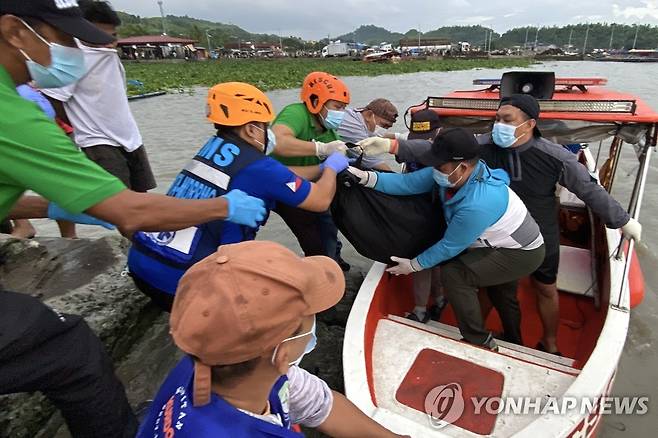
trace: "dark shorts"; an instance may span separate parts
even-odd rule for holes
[[[129,189],[138,192],[145,192],[156,187],[156,182],[150,165],[145,147],[141,146],[133,152],[127,152],[124,148],[107,145],[98,145],[94,146],[81,148],[88,158],[122,181]]]
[[[537,281],[544,284],[556,284],[559,265],[560,251],[560,243],[559,232],[542,232],[544,238],[545,254],[544,261],[536,271],[531,276]]]

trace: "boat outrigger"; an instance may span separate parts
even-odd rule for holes
[[[542,335],[542,325],[536,309],[534,293],[527,279],[520,281],[518,296],[521,307],[524,346],[499,341],[498,353],[462,341],[450,305],[443,311],[439,320],[423,324],[403,318],[414,306],[411,278],[386,275],[384,264],[374,262],[358,294],[347,323],[343,354],[346,396],[371,417],[392,430],[417,438],[436,437],[591,437],[597,434],[605,407],[604,397],[610,394],[628,330],[630,310],[643,300],[644,283],[632,242],[625,241],[619,231],[606,228],[576,196],[560,188],[561,263],[558,278],[560,321],[558,336],[562,357],[533,349]],[[607,191],[611,192],[622,158],[638,157],[635,179],[628,212],[637,219],[640,213],[652,150],[657,140],[658,115],[636,96],[607,89],[605,78],[560,78],[547,82],[538,75],[525,72],[499,79],[474,81],[485,89],[454,92],[442,97],[429,97],[423,106],[439,113],[443,126],[463,126],[481,134],[490,130],[503,88],[511,87],[517,92],[534,90],[548,95],[539,98],[542,111],[539,126],[544,136],[560,144],[574,145],[580,161]],[[494,333],[503,331],[495,310],[487,318],[487,327]],[[538,401],[525,409],[503,403],[514,397]],[[599,161],[608,150],[607,160]],[[598,144],[598,152],[589,146]]]

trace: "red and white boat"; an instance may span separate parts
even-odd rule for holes
[[[604,397],[610,393],[627,335],[631,308],[642,300],[644,283],[632,242],[623,241],[619,231],[606,228],[574,195],[563,189],[560,194],[561,261],[558,279],[560,306],[559,346],[563,357],[534,350],[542,332],[542,326],[535,304],[535,296],[527,279],[520,282],[518,295],[522,311],[522,329],[525,345],[520,346],[499,341],[500,351],[494,352],[462,342],[450,305],[442,312],[440,320],[423,324],[403,318],[414,306],[411,277],[395,277],[385,273],[385,264],[374,263],[361,287],[347,323],[343,352],[345,388],[348,398],[368,415],[397,433],[408,434],[415,438],[446,437],[590,437],[596,434],[607,406]],[[556,79],[551,98],[540,100],[542,111],[539,126],[544,136],[561,144],[581,143],[580,160],[607,190],[611,190],[620,161],[638,158],[639,166],[631,165],[636,173],[628,210],[634,218],[639,216],[652,149],[656,145],[658,115],[637,97],[605,88],[605,79],[566,79]],[[489,131],[500,97],[500,80],[479,80],[476,85],[488,85],[487,89],[455,92],[443,97],[429,97],[425,104],[441,116],[443,126],[464,126],[479,132]],[[503,330],[495,310],[487,317],[487,327],[495,333]],[[599,144],[596,160],[588,144]],[[512,406],[520,397],[526,408]],[[528,400],[538,400],[539,410]],[[493,400],[490,406],[475,404]],[[572,409],[569,400],[578,402]],[[527,86],[534,86],[530,77]]]

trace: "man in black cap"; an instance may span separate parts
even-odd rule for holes
[[[609,193],[592,178],[585,167],[578,162],[576,155],[557,144],[543,138],[537,126],[540,110],[537,100],[530,95],[514,94],[501,100],[492,133],[477,137],[481,147],[481,158],[492,168],[505,169],[511,178],[510,186],[523,201],[540,227],[546,243],[546,255],[542,265],[530,276],[537,295],[538,311],[542,320],[544,333],[536,348],[552,353],[558,353],[557,334],[559,322],[559,301],[556,281],[559,263],[560,237],[558,218],[558,204],[555,197],[556,184],[560,184],[579,198],[610,228],[616,229],[621,228],[624,236],[640,241],[642,228]],[[399,159],[410,160],[418,159],[429,146],[428,142],[404,142],[383,144],[379,139],[370,146],[366,145],[366,156],[388,147]]]
[[[478,299],[479,287],[488,287],[488,293],[502,320],[505,340],[522,344],[520,329],[520,311],[516,295],[517,280],[535,271],[544,259],[543,239],[538,226],[518,196],[508,187],[509,179],[504,171],[491,169],[479,159],[481,149],[473,135],[461,127],[440,130],[430,149],[420,161],[429,166],[413,173],[403,174],[368,172],[350,167],[349,171],[359,178],[361,185],[392,195],[409,195],[431,192],[437,185],[448,227],[442,239],[413,259],[391,258],[397,265],[386,270],[392,274],[403,275],[421,271],[441,264],[441,277],[446,296],[456,315],[462,336],[469,342],[493,349],[498,348],[491,333],[485,329]]]
[[[86,158],[62,131],[34,104],[20,97],[15,87],[31,80],[40,88],[67,86],[85,74],[84,58],[74,42],[74,37],[92,44],[110,44],[114,39],[84,20],[75,0],[0,0],[0,167],[0,221],[7,217],[14,219],[49,217],[53,219],[94,222],[84,211],[116,225],[128,236],[136,231],[179,230],[199,223],[226,218],[244,225],[254,226],[266,214],[262,201],[234,191],[220,198],[205,200],[181,200],[161,195],[131,192],[117,179]],[[106,438],[134,437],[137,425],[122,385],[114,375],[111,362],[100,341],[80,316],[57,313],[30,295],[0,290],[0,394],[40,391],[60,409],[73,437]],[[44,197],[21,197],[30,188]]]

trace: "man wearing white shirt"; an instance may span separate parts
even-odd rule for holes
[[[53,100],[60,116],[65,115],[74,129],[74,141],[90,159],[118,178],[129,188],[135,191],[144,192],[154,188],[156,184],[139,130],[130,110],[126,93],[125,71],[117,54],[115,42],[109,46],[89,46],[78,42],[79,46],[84,52],[88,73],[76,83],[66,87],[57,89],[43,90],[45,94]],[[116,36],[117,28],[122,22],[108,2],[83,0],[78,3],[86,18],[106,33]]]

